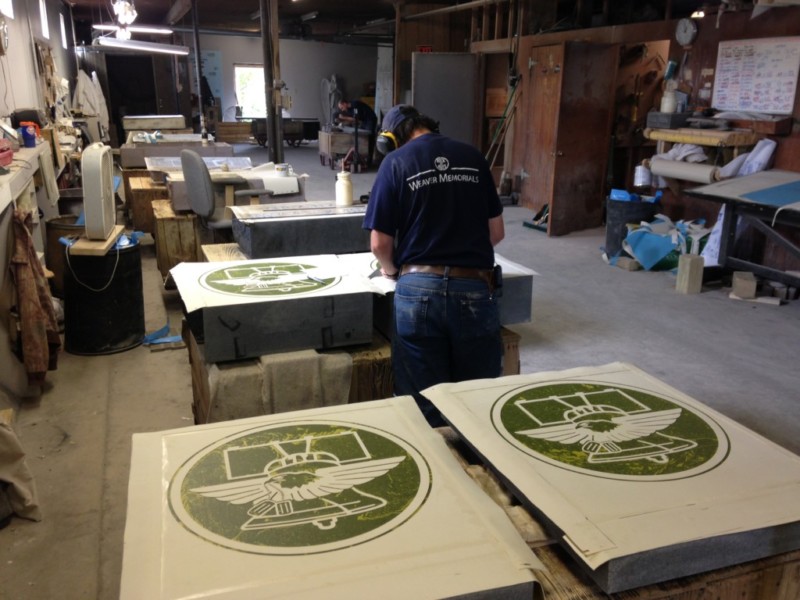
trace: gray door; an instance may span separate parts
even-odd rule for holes
[[[412,104],[421,112],[440,122],[440,132],[454,139],[477,145],[476,126],[477,99],[480,91],[478,87],[479,71],[477,56],[470,53],[412,53]]]

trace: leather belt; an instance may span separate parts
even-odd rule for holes
[[[491,289],[493,286],[493,271],[489,270],[454,266],[451,267],[438,265],[403,265],[400,271],[401,276],[410,273],[417,273],[432,274],[456,278],[475,279],[481,280],[487,283]]]

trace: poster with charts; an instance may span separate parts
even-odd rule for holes
[[[745,111],[785,115],[792,114],[800,67],[800,37],[771,38],[729,41],[719,43],[712,104],[715,109],[726,111]]]

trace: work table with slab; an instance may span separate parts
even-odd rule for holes
[[[347,154],[351,149],[355,148],[355,133],[341,131],[337,132],[331,131],[320,131],[318,135],[318,145],[321,165],[328,165],[333,169],[337,160]],[[360,156],[366,157],[369,150],[368,132],[360,130],[358,136],[358,151]]]
[[[740,219],[754,227],[796,259],[800,261],[800,247],[775,229],[775,223],[796,228],[800,227],[800,172],[769,170],[741,177],[734,178],[684,191],[688,195],[721,203],[725,205],[719,254],[719,264],[724,268],[751,271],[757,275],[794,286],[800,286],[800,276],[775,267],[768,266],[734,256],[734,246]]]
[[[344,207],[337,206],[333,201],[313,201],[230,207],[233,214],[233,237],[251,259],[308,254],[315,254],[364,252],[369,250],[369,232],[362,227],[367,205],[361,204]]]

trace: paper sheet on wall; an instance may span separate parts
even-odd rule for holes
[[[792,113],[800,68],[800,37],[783,37],[719,42],[712,106],[717,110],[750,111],[787,115]]]

